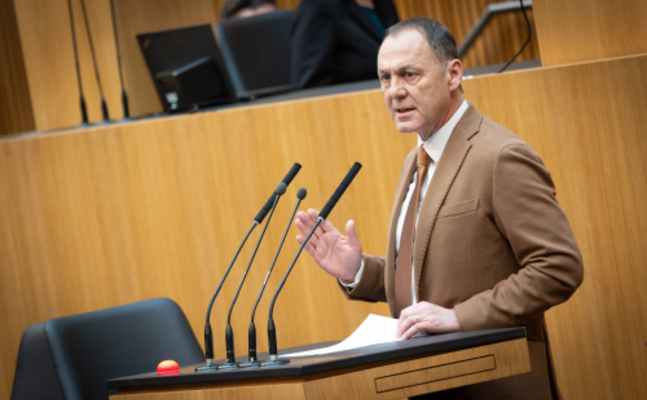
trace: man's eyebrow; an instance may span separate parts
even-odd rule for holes
[[[409,64],[404,64],[398,67],[397,70],[399,71],[408,69],[412,68],[416,68],[420,65],[413,63],[407,63]]]
[[[396,73],[401,72],[405,70],[413,68],[417,69],[421,67],[421,65],[416,63],[408,63],[406,64],[400,65],[392,70]],[[382,73],[387,72],[385,68],[378,68],[378,73]]]

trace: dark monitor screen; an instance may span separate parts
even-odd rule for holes
[[[175,112],[201,108],[212,105],[230,103],[236,101],[233,89],[223,63],[221,54],[214,37],[213,32],[209,24],[136,35],[163,106],[165,112]]]

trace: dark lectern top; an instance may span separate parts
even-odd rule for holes
[[[195,366],[182,368],[179,374],[168,376],[159,376],[155,373],[150,373],[112,379],[107,382],[108,388],[119,389],[176,385],[199,384],[228,381],[254,380],[283,377],[302,377],[313,374],[366,365],[379,362],[390,361],[409,357],[426,356],[507,341],[525,337],[525,329],[521,327],[450,333],[414,338],[407,340],[369,346],[347,351],[332,353],[322,356],[292,358],[290,363],[272,367],[262,367],[231,369],[203,372],[195,372]],[[326,347],[337,342],[327,342],[281,350],[280,355]],[[259,355],[260,360],[267,359],[267,352]],[[237,361],[246,362],[248,356],[241,356]]]

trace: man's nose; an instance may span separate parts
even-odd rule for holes
[[[392,77],[391,84],[389,88],[389,92],[392,98],[401,98],[405,97],[407,93],[403,80],[396,77]]]

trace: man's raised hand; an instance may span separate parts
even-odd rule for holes
[[[346,232],[347,236],[343,236],[333,225],[329,220],[323,220],[304,248],[311,254],[317,264],[330,274],[344,281],[353,282],[356,274],[361,264],[362,247],[355,229],[354,221],[349,220],[346,225]],[[316,223],[319,215],[318,210],[310,209],[306,212],[300,211],[297,215],[295,223],[302,235],[297,236],[297,242],[301,245]]]

